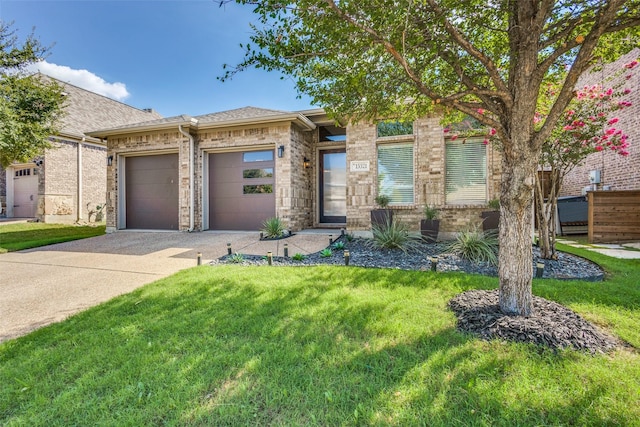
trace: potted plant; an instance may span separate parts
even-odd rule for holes
[[[379,207],[379,209],[373,209],[371,212],[371,222],[372,226],[376,225],[381,226],[392,222],[393,218],[393,210],[389,209],[388,207],[390,200],[388,196],[381,194],[375,198],[375,202]]]
[[[432,206],[426,205],[424,208],[423,213],[425,218],[421,220],[420,227],[422,237],[425,241],[430,242],[436,242],[438,237],[440,221],[438,218],[439,216],[439,210]]]
[[[498,199],[494,199],[488,202],[488,207],[492,210],[480,212],[483,219],[482,226],[483,224],[483,231],[497,230],[499,225],[500,211],[499,213],[500,203]]]

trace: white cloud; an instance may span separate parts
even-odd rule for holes
[[[102,78],[85,69],[79,70],[68,67],[42,61],[32,66],[32,71],[38,71],[44,74],[62,81],[105,96],[120,101],[124,100],[130,95],[126,88],[126,84],[119,82],[109,83]]]

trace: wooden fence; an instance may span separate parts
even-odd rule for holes
[[[590,243],[598,243],[632,241],[640,241],[640,191],[633,190],[631,191],[597,191],[588,193],[588,239]]]

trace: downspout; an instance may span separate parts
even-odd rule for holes
[[[189,223],[189,227],[188,232],[192,232],[194,228],[194,216],[195,210],[194,203],[195,199],[194,184],[194,140],[193,136],[189,133],[184,131],[181,124],[180,126],[179,124],[178,129],[181,134],[189,139],[189,180],[190,192]]]
[[[78,142],[77,149],[77,204],[76,221],[81,221],[83,218],[82,212],[83,196],[83,187],[82,183],[83,179],[82,148],[82,143],[85,142],[85,137],[82,137],[81,141]]]

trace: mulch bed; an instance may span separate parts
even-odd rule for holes
[[[559,304],[533,295],[533,313],[530,317],[505,315],[499,308],[499,301],[498,290],[471,290],[458,295],[449,301],[449,307],[456,315],[458,319],[457,326],[460,330],[474,334],[486,340],[495,339],[538,344],[556,350],[571,348],[579,350],[585,350],[593,354],[609,352],[619,347],[619,342],[613,337],[605,333],[569,309]]]

